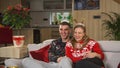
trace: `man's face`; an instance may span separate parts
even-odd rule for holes
[[[70,35],[70,33],[71,31],[69,26],[67,25],[59,25],[59,32],[62,39],[68,39]]]

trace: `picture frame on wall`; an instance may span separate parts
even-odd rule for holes
[[[74,0],[74,10],[95,10],[100,9],[100,2],[99,1],[101,0]]]

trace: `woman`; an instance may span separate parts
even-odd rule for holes
[[[71,41],[67,42],[66,47],[66,56],[68,57],[73,61],[75,68],[99,68],[104,67],[104,65],[102,61],[104,59],[104,55],[101,49],[100,48],[98,43],[94,40],[89,38],[86,34],[86,29],[84,25],[85,24],[79,24],[74,27],[73,39],[72,37]]]

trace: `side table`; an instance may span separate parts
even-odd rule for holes
[[[27,46],[17,47],[12,46],[9,46],[5,47],[0,47],[0,57],[13,58],[22,58],[26,56],[27,52]]]

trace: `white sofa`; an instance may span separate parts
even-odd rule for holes
[[[117,68],[117,67],[120,62],[120,41],[98,41],[100,45],[100,46],[102,49],[105,55],[104,64],[105,62],[105,68]],[[55,40],[53,39],[49,39],[51,40],[46,40],[42,43],[38,44],[28,44],[28,51],[33,51],[41,48],[51,43],[52,40]],[[5,65],[8,66],[10,66],[12,63],[12,67],[14,65],[21,66],[22,68],[22,64],[20,60],[18,62],[15,60],[13,61],[16,61],[11,63],[9,58],[9,61],[8,62],[8,60],[5,61]],[[31,58],[33,57],[29,54]],[[13,60],[12,58],[11,60]]]
[[[98,41],[105,55],[104,64],[105,62],[105,67],[108,68],[117,68],[117,67],[120,62],[120,41]]]

